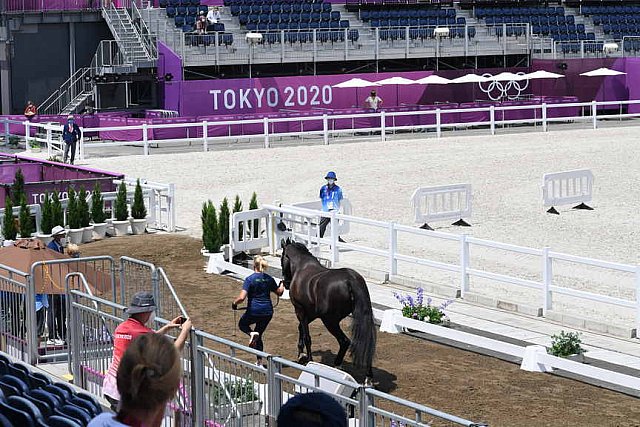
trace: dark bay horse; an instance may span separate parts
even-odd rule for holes
[[[350,350],[354,364],[367,370],[367,384],[372,382],[372,363],[376,346],[376,333],[370,297],[364,278],[354,270],[346,268],[336,269],[328,269],[322,266],[303,244],[286,239],[281,241],[283,251],[281,261],[284,286],[288,291],[299,322],[298,358],[300,363],[312,360],[311,345],[311,337],[309,331],[309,323],[319,318],[328,330],[337,340],[340,347],[334,363],[336,367],[341,367],[346,351]],[[340,328],[340,321],[349,315],[353,314],[351,329],[351,341]],[[303,353],[305,345],[307,354]]]

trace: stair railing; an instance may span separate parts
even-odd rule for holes
[[[88,67],[84,67],[75,71],[70,78],[65,81],[62,85],[40,104],[39,110],[39,114],[44,115],[55,115],[59,114],[75,99],[87,91],[91,91],[92,87],[91,81],[93,77],[92,68]]]
[[[132,10],[131,14],[135,26],[135,19],[138,19],[138,28],[139,34],[148,57],[151,60],[156,60],[158,56],[157,53],[157,45],[156,38],[148,26],[146,21],[142,15],[135,1],[132,4],[131,10]]]

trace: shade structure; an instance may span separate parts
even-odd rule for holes
[[[448,79],[435,75],[431,75],[415,81],[415,83],[420,84],[448,84],[452,82],[452,80]]]
[[[79,272],[83,274],[90,285],[92,293],[101,294],[112,291],[112,282],[109,274],[90,267],[84,262],[80,261],[59,264],[47,265],[47,261],[70,259],[68,255],[62,254],[48,248],[40,240],[22,239],[17,241],[11,246],[0,248],[0,271],[6,277],[6,266],[27,274],[31,274],[31,266],[38,261],[46,264],[37,266],[34,273],[36,294],[66,294],[65,278],[68,273]],[[13,290],[3,281],[0,285],[0,290],[7,291]],[[25,282],[22,277],[14,276],[16,281],[20,283]]]
[[[379,86],[377,83],[368,81],[360,78],[354,78],[331,86],[337,88],[359,88],[375,86]]]
[[[579,76],[597,77],[614,76],[623,75],[627,74],[625,72],[614,70],[605,67],[601,68],[582,73]]]
[[[523,80],[542,79],[554,79],[566,77],[564,75],[550,72],[548,71],[543,70],[539,70],[534,72],[522,75],[521,79]]]
[[[412,80],[403,77],[399,77],[397,76],[374,82],[376,83],[376,84],[381,86],[386,85],[408,85],[415,84],[416,82]]]
[[[509,72],[503,72],[493,76],[487,76],[489,82],[490,81],[514,81],[523,80],[522,74],[517,74]]]
[[[487,77],[482,76],[471,73],[451,80],[451,83],[457,84],[462,83],[483,83],[489,81]]]

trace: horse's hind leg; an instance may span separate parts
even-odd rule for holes
[[[298,349],[298,362],[301,363],[306,363],[307,359],[307,355],[305,354],[304,353],[304,348],[305,340],[304,329],[302,321],[300,321],[299,324],[298,328],[299,332]]]
[[[345,355],[351,343],[350,339],[345,334],[340,327],[339,321],[332,320],[326,319],[322,319],[323,323],[328,330],[337,340],[339,344],[339,349],[338,353],[334,362],[334,366],[339,367],[342,365]]]

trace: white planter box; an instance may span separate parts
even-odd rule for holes
[[[95,240],[99,240],[104,239],[105,235],[106,235],[107,223],[99,223],[97,224],[93,224],[94,229],[93,230],[93,237]]]
[[[93,240],[93,233],[94,227],[95,226],[91,225],[87,227],[82,228],[84,229],[83,233],[82,242],[85,243],[92,242]]]
[[[249,402],[245,402],[236,404],[236,407],[239,412],[241,417],[260,414],[262,405],[262,401],[257,400]],[[236,418],[237,414],[231,405],[221,405],[216,408],[216,414],[218,419],[227,419],[227,417]]]
[[[67,235],[67,237],[68,243],[72,243],[78,245],[82,243],[83,238],[84,228],[81,228],[77,229],[69,229]]]
[[[131,219],[131,225],[132,233],[135,235],[144,234],[146,230],[147,223],[147,219]]]
[[[53,240],[51,234],[41,234],[39,233],[35,236],[46,246]]]
[[[128,231],[130,223],[130,221],[129,220],[121,221],[113,220],[112,223],[114,228],[115,236],[124,236],[128,235]]]

